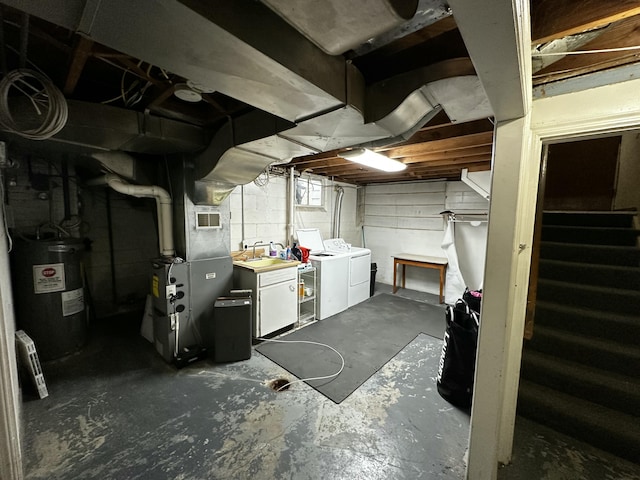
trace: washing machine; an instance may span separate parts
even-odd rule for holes
[[[349,279],[350,257],[349,252],[325,251],[322,236],[317,228],[297,230],[297,236],[299,245],[310,249],[309,260],[316,269],[317,319],[322,320],[345,310],[349,307]]]
[[[327,239],[323,243],[326,251],[349,255],[349,264],[348,299],[348,307],[354,306],[370,297],[371,259],[371,250],[367,248],[353,247],[345,242],[342,238]]]

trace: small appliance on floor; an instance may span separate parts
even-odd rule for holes
[[[239,291],[232,291],[230,296],[218,298],[214,305],[213,336],[213,360],[217,363],[222,363],[246,360],[252,357],[252,302],[250,290],[241,290]]]

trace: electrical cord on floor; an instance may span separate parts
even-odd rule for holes
[[[297,383],[314,380],[318,380],[329,379],[337,377],[344,369],[345,365],[345,361],[343,356],[334,348],[329,345],[318,342],[311,341],[297,340],[282,340],[268,339],[260,337],[256,337],[257,340],[276,343],[299,343],[316,345],[326,347],[333,351],[340,357],[341,361],[341,366],[339,370],[335,373],[328,375],[324,376],[304,378],[292,381],[285,384],[279,387],[276,391],[280,391],[287,388],[292,384]]]

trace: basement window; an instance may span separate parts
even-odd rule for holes
[[[315,178],[309,175],[302,175],[296,179],[296,188],[295,195],[296,205],[302,207],[323,207],[324,203],[323,186],[323,179],[316,177]]]

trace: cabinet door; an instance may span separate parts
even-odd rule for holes
[[[266,335],[296,322],[297,316],[297,282],[294,280],[264,287],[259,290],[258,335],[261,336]]]

